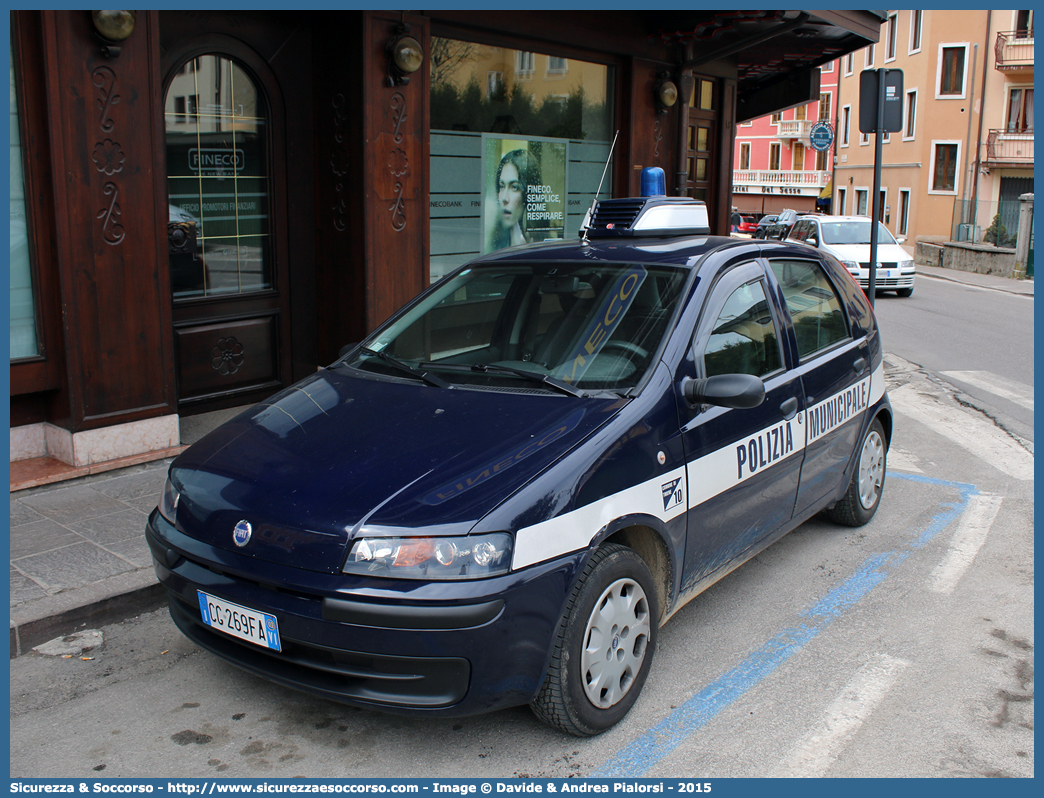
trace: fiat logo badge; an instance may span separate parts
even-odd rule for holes
[[[241,520],[235,525],[233,532],[233,540],[237,547],[243,547],[249,542],[252,534],[252,528],[250,523],[245,520]]]

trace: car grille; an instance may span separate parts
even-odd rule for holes
[[[914,283],[914,275],[909,274],[899,277],[883,278],[879,276],[875,281],[875,288],[880,290],[912,287]],[[867,278],[860,278],[858,281],[860,286],[865,289],[869,288],[869,283]]]

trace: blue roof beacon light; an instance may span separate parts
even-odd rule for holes
[[[688,197],[667,197],[665,171],[659,167],[644,167],[641,172],[639,197],[594,200],[586,214],[580,230],[581,242],[585,244],[592,238],[611,238],[653,236],[660,237],[710,235],[708,214],[705,202]]]
[[[641,170],[640,187],[640,192],[642,197],[661,197],[666,196],[666,190],[665,173],[663,169],[659,167],[646,167]]]

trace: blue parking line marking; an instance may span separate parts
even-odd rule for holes
[[[913,546],[918,549],[922,548],[951,523],[963,514],[971,498],[981,493],[975,485],[950,481],[913,474],[903,474],[888,472],[889,477],[939,486],[949,487],[958,491],[960,497],[958,501],[950,503],[940,503],[941,507],[948,508],[947,512],[938,513],[913,542]]]
[[[856,572],[800,615],[808,622],[782,631],[732,669],[700,691],[592,773],[591,778],[641,777],[682,743],[775,670],[865,597],[909,556],[909,552],[893,551],[875,555],[866,560]],[[976,486],[919,476],[889,472],[890,477],[957,489],[960,498],[954,502],[940,502],[939,509],[911,545],[919,550],[965,511],[971,498],[979,493]]]

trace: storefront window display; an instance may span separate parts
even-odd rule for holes
[[[430,277],[433,282],[478,254],[517,244],[576,236],[584,214],[594,198],[609,155],[612,138],[613,69],[608,66],[548,55],[434,37],[431,47],[431,252]],[[611,197],[610,169],[599,196]]]
[[[30,254],[20,138],[14,62],[12,54],[10,93],[10,128],[11,134],[10,173],[10,356],[12,360],[39,355]]]
[[[268,202],[268,112],[264,97],[246,71],[233,60],[216,54],[197,57],[182,65],[173,78],[165,99],[165,111],[169,204],[168,238],[174,299],[218,296],[262,290],[272,287]]]

